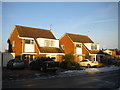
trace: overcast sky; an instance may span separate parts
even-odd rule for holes
[[[70,2],[44,2],[46,3],[38,2],[3,2],[2,5],[2,50],[7,49],[7,40],[9,37],[15,25],[21,25],[31,27],[46,29],[50,29],[50,25],[52,24],[51,29],[52,27],[52,31],[56,38],[58,39],[65,33],[72,33],[76,34],[85,35],[89,36],[95,43],[100,43],[100,48],[118,48],[118,3],[116,2]]]

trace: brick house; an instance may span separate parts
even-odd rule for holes
[[[120,59],[120,50],[118,49],[104,49],[103,52],[108,54],[111,55],[112,59],[113,58],[117,57],[115,58]]]
[[[8,40],[8,47],[9,45],[8,50],[9,52],[13,52],[15,53],[15,57],[23,60],[29,63],[32,60],[37,57],[54,57],[55,59],[55,61],[57,61],[61,62],[62,60],[62,55],[64,55],[64,54],[63,50],[59,47],[59,40],[55,38],[55,37],[51,31],[49,30],[42,29],[29,27],[24,26],[20,26],[16,25],[13,30]]]
[[[60,44],[66,55],[67,54],[72,52],[74,56],[75,54],[75,61],[78,62],[84,59],[85,59],[85,55],[88,54],[92,57],[90,58],[98,61],[100,61],[101,56],[105,55],[104,54],[100,49],[99,51],[99,43],[94,43],[88,36],[75,34],[67,33],[66,33],[59,39],[60,43]]]
[[[103,51],[103,52],[108,54],[112,56],[112,57],[116,56],[116,50],[114,49],[106,49],[104,50]]]

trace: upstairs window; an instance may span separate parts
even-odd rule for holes
[[[44,46],[47,47],[51,46],[50,45],[50,41],[49,40],[45,40],[44,42]]]
[[[34,40],[25,40],[25,44],[33,44],[34,42]]]
[[[92,50],[97,50],[97,45],[96,44],[92,44],[91,47]]]
[[[51,46],[54,46],[52,47],[56,46],[56,42],[52,40],[51,42]]]
[[[55,47],[56,45],[56,41],[52,40],[45,40],[44,42],[44,46],[47,47]]]
[[[77,47],[81,48],[81,44],[76,44],[76,48]]]

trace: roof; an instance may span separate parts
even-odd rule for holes
[[[38,48],[41,54],[42,53],[64,53],[64,52],[61,48],[51,47],[40,47],[35,37],[34,39]]]
[[[61,48],[49,47],[41,47],[39,48],[41,53],[64,53],[63,50],[59,49]]]
[[[89,50],[91,54],[106,54],[100,50]]]
[[[24,37],[35,38],[43,38],[56,39],[52,32],[49,30],[42,29],[29,27],[24,26],[20,26],[16,25],[15,27],[20,37]]]
[[[94,43],[89,37],[84,35],[74,34],[66,33],[71,39],[73,42],[88,43]]]

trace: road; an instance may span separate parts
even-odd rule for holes
[[[115,71],[105,72],[93,74],[87,74],[83,76],[84,75],[77,76],[67,77],[59,78],[43,79],[31,79],[27,80],[15,81],[3,81],[3,88],[118,88],[116,87],[120,86],[120,70]]]

